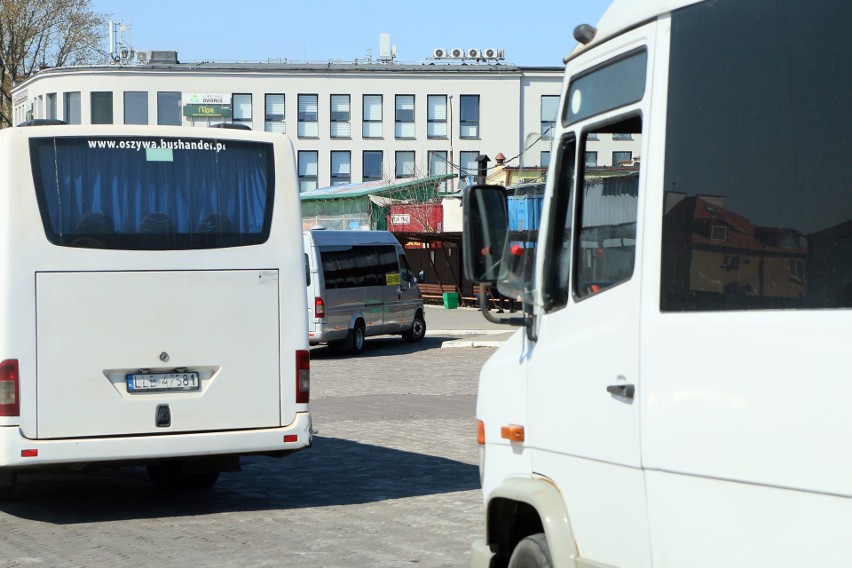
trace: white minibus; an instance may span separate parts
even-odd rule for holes
[[[848,116],[852,90],[852,3],[844,1],[754,0],[615,0],[596,27],[581,25],[574,31],[579,44],[567,58],[540,224],[535,238],[508,232],[505,189],[476,185],[465,194],[465,259],[468,278],[524,300],[523,327],[482,368],[476,405],[486,534],[472,546],[472,566],[635,567],[852,567],[852,183],[845,169],[852,147]]]
[[[304,246],[306,258],[309,341],[311,345],[325,343],[333,348],[356,354],[364,349],[366,336],[398,334],[407,342],[420,342],[425,335],[426,327],[422,298],[402,247],[394,235],[387,231],[356,231],[315,229],[304,232]]]
[[[179,127],[45,125],[0,130],[0,314],[0,494],[10,495],[19,473],[55,466],[147,465],[150,479],[158,487],[204,488],[214,484],[220,472],[239,470],[241,455],[264,454],[279,456],[310,446],[309,361],[300,214],[292,145],[285,136],[226,129],[195,129]]]

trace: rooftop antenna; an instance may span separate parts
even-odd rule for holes
[[[120,64],[128,64],[135,58],[135,52],[129,42],[124,42],[123,33],[131,31],[131,25],[109,20],[109,29],[110,47],[109,54],[112,62]]]

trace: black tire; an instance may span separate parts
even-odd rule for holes
[[[363,352],[365,345],[365,332],[363,324],[359,320],[355,325],[347,338],[347,351],[351,354],[356,355]]]
[[[415,316],[412,325],[410,329],[402,334],[403,339],[407,342],[413,343],[420,342],[425,337],[426,331],[426,323],[422,313],[418,312]]]
[[[213,486],[219,478],[219,471],[190,474],[184,474],[181,466],[179,462],[169,462],[167,463],[155,464],[147,466],[147,472],[149,480],[156,489],[163,491],[188,490],[198,490],[207,489]]]
[[[538,533],[525,538],[518,543],[511,556],[508,567],[511,568],[552,568],[553,564],[546,538],[543,533]]]
[[[4,477],[4,481],[0,487],[0,502],[7,501],[13,498],[15,492],[17,481],[17,472],[11,471],[7,473],[5,472],[0,473],[0,476]]]

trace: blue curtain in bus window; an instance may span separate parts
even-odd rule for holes
[[[272,166],[272,148],[270,144],[212,140],[154,139],[100,139],[63,138],[32,140],[33,172],[46,231],[52,243],[64,245],[138,249],[178,249],[244,245],[264,242],[268,236],[271,217],[273,177]]]

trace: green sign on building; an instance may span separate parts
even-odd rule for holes
[[[201,117],[222,118],[230,118],[232,115],[231,105],[215,104],[185,104],[183,107],[183,116],[195,118]]]

